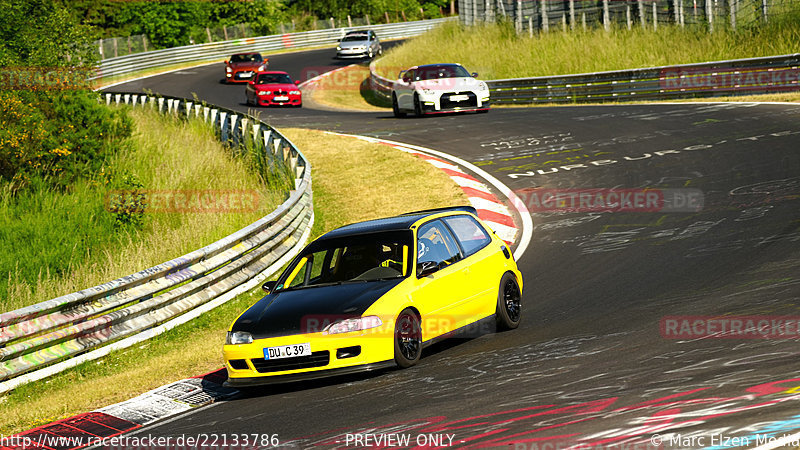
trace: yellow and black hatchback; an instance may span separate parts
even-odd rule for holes
[[[508,246],[478,219],[475,209],[467,206],[423,211],[352,224],[330,231],[307,246],[289,265],[277,280],[265,283],[266,295],[237,318],[228,331],[224,351],[229,386],[238,387],[335,375],[395,366],[408,367],[418,362],[423,347],[443,338],[481,334],[489,328],[514,329],[520,323],[522,278]]]

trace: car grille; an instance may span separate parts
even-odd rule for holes
[[[275,96],[286,96],[288,95],[288,91],[284,90],[275,90],[274,93]]]
[[[262,359],[251,359],[252,364],[259,373],[265,373],[290,370],[311,368],[324,366],[329,364],[330,359],[330,355],[329,351],[318,351],[306,356],[268,360]]]
[[[449,92],[441,95],[440,100],[440,109],[450,109],[460,107],[462,108],[467,107],[477,107],[477,95],[473,92]],[[460,101],[453,101],[449,99],[453,95],[464,95],[468,96],[468,99]]]

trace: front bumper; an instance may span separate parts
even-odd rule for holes
[[[267,377],[235,378],[229,378],[222,384],[226,387],[230,387],[237,388],[303,381],[332,377],[380,370],[397,366],[394,360],[389,360],[376,363],[333,369],[284,375],[279,375]]]
[[[423,114],[482,111],[488,111],[491,105],[491,101],[488,92],[448,92],[420,95],[420,104]],[[459,98],[459,100],[450,100],[453,98]]]
[[[278,106],[287,105],[298,106],[302,105],[302,95],[293,95],[287,96],[288,100],[275,100],[276,96],[272,95],[265,95],[263,96],[257,96],[257,104],[261,106]]]
[[[251,80],[254,75],[256,71],[254,70],[247,70],[243,71],[226,72],[226,82],[247,82]]]
[[[371,333],[367,330],[337,335],[324,335],[320,333],[313,333],[262,339],[256,339],[251,344],[224,345],[223,351],[228,377],[227,386],[246,386],[324,377],[388,367],[394,364],[394,346],[393,333]],[[264,358],[264,348],[309,343],[313,354],[304,357],[273,359],[268,362]]]
[[[369,56],[368,50],[350,50],[344,49],[337,52],[337,58],[341,59],[358,58],[365,58]]]

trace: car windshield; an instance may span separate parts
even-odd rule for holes
[[[405,278],[411,271],[410,252],[412,236],[410,231],[393,231],[389,232],[372,233],[320,240],[313,243],[286,269],[277,282],[276,291],[302,288]]]
[[[285,74],[260,74],[256,80],[256,84],[294,84],[289,75]]]
[[[257,53],[251,53],[247,54],[236,54],[232,55],[230,61],[231,63],[254,62],[263,62],[263,59],[261,55]]]
[[[368,40],[367,35],[363,34],[359,34],[357,35],[346,35],[342,40],[342,42],[359,42],[366,41]]]
[[[443,65],[425,66],[417,68],[414,73],[415,75],[415,81],[445,78],[470,77],[471,75],[460,65],[449,64],[447,65]]]

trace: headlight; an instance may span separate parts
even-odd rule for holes
[[[251,334],[247,332],[239,331],[232,332],[228,331],[226,338],[226,344],[230,345],[245,344],[253,343],[253,339]]]
[[[342,47],[341,46],[337,46],[336,49],[337,51],[341,51],[342,49]]]
[[[289,92],[290,95],[299,95],[302,93],[298,90],[294,90]]]
[[[435,90],[426,88],[421,88],[422,92],[425,94],[430,95],[435,94]]]
[[[233,72],[232,71],[231,67],[227,66],[226,67],[225,69],[227,73]]]
[[[487,91],[488,89],[488,87],[486,83],[481,82],[479,85],[478,89],[481,91]]]
[[[271,93],[271,91],[257,91],[257,95],[270,95]]]
[[[266,64],[264,64],[260,65],[257,69],[257,71],[265,71],[266,69]]]
[[[367,316],[363,317],[343,320],[334,323],[328,326],[323,330],[323,334],[337,334],[358,331],[374,328],[382,325],[382,322],[380,318],[376,316]]]

